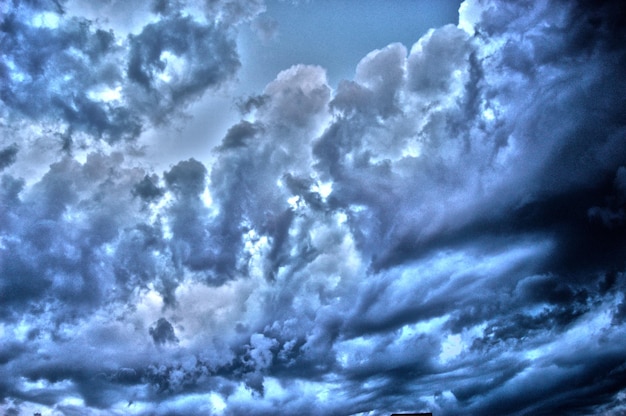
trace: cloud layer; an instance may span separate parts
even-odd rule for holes
[[[240,21],[259,12],[260,7],[249,7],[251,11],[237,15],[227,13],[230,8],[248,7],[232,1],[221,4],[184,8],[176,2],[156,1],[152,6],[151,20],[136,33],[118,33],[104,23],[68,13],[64,1],[19,2],[6,6],[0,34],[3,56],[0,68],[2,112],[10,119],[25,118],[30,122],[51,125],[64,133],[84,132],[110,143],[137,138],[147,125],[160,124],[182,110],[192,101],[200,97],[207,89],[216,88],[231,78],[240,65],[232,27]]]
[[[619,2],[520,2],[468,0],[461,5],[459,23],[431,30],[410,48],[396,43],[367,54],[356,67],[354,78],[331,88],[322,67],[301,64],[284,70],[257,95],[239,100],[242,119],[227,131],[211,164],[195,159],[176,161],[163,173],[137,163],[122,144],[178,114],[201,95],[231,79],[240,65],[233,28],[264,10],[259,2],[153,2],[146,24],[123,35],[96,22],[68,14],[63,2],[16,2],[8,7],[0,24],[0,108],[4,135],[0,144],[0,396],[5,413],[174,415],[179,414],[379,414],[426,411],[436,414],[623,414],[626,404],[626,298],[626,145],[625,15]],[[85,159],[50,149],[51,165],[40,178],[24,178],[18,169],[22,151],[36,141],[77,134],[91,138]],[[56,126],[24,141],[8,132],[39,123]]]

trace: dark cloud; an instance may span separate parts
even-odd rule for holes
[[[151,7],[153,12],[164,15],[168,15],[173,14],[177,12],[182,8],[182,4],[178,1],[162,0],[154,0]]]
[[[127,75],[131,83],[128,88],[132,92],[129,98],[132,102],[132,108],[142,109],[154,123],[160,122],[191,100],[199,98],[207,88],[219,85],[230,77],[240,65],[234,43],[228,30],[217,26],[198,24],[191,16],[178,16],[168,17],[144,27],[138,35],[130,35]]]
[[[58,25],[35,25],[43,5],[24,4],[1,23],[8,57],[2,64],[4,108],[35,121],[59,116],[75,130],[110,140],[114,148],[58,156],[41,177],[20,177],[19,166],[26,145],[5,143],[0,152],[0,314],[3,339],[0,349],[0,395],[5,413],[38,411],[158,414],[330,414],[429,412],[439,414],[624,413],[625,253],[626,154],[624,150],[624,16],[616,2],[512,2],[492,0],[464,2],[459,25],[432,29],[409,50],[398,43],[371,52],[357,65],[355,77],[330,88],[323,68],[298,64],[282,72],[261,93],[239,102],[244,119],[229,128],[209,165],[195,158],[174,163],[159,175],[119,152],[115,130],[126,122],[112,122],[113,106],[88,97],[94,71],[110,74],[110,87],[121,86],[120,112],[155,124],[230,77],[239,64],[229,24],[250,20],[263,5],[226,0],[202,3],[207,15],[222,16],[205,22],[184,13],[180,2],[153,1],[152,22],[141,27],[125,41],[91,23],[63,15],[56,4],[46,6]],[[38,36],[49,30],[49,48],[29,52],[13,38]],[[62,63],[75,81],[60,78]]]
[[[220,150],[224,150],[233,147],[238,147],[247,146],[246,141],[253,138],[257,132],[261,129],[253,124],[244,120],[230,128],[227,133],[223,140]]]
[[[147,175],[138,183],[137,183],[132,191],[134,195],[138,196],[143,199],[147,201],[151,201],[160,198],[164,193],[163,189],[160,188],[154,183],[156,178],[152,177],[152,178]]]
[[[4,169],[9,166],[15,162],[18,151],[18,147],[15,143],[11,145],[6,147],[0,151],[0,171]]]
[[[0,43],[5,57],[0,65],[0,76],[3,81],[0,96],[2,107],[15,117],[25,116],[32,121],[55,126],[63,133],[85,132],[110,143],[134,139],[148,126],[165,122],[181,112],[190,102],[199,98],[209,88],[218,87],[230,78],[240,66],[232,29],[209,20],[205,24],[180,13],[183,5],[176,2],[157,1],[153,5],[153,12],[162,16],[158,21],[145,25],[139,33],[127,36],[103,29],[98,22],[66,14],[58,3],[17,2],[2,18]]]
[[[136,137],[141,130],[140,116],[117,101],[103,101],[94,97],[98,89],[113,91],[124,82],[118,67],[122,50],[116,43],[115,34],[94,27],[91,22],[77,18],[68,19],[60,13],[50,12],[46,15],[35,5],[22,4],[2,18],[2,43],[5,54],[2,89],[0,95],[3,105],[10,110],[28,117],[34,121],[49,122],[63,121],[64,127],[88,132],[111,142]],[[33,25],[29,20],[50,18],[49,24]]]
[[[150,327],[149,332],[154,341],[155,345],[163,345],[171,343],[175,344],[179,342],[178,338],[175,335],[174,329],[170,322],[164,318],[160,318],[155,324],[154,326]]]
[[[269,97],[265,95],[259,95],[255,96],[251,96],[244,99],[243,98],[237,101],[237,106],[241,113],[246,114],[250,113],[253,110],[259,108],[266,102]]]
[[[168,188],[181,197],[190,197],[197,196],[202,193],[205,187],[205,178],[207,174],[207,171],[203,164],[192,158],[190,160],[180,162],[169,171],[164,173],[164,178]]]

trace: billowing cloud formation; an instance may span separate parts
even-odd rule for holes
[[[153,5],[154,21],[148,23],[137,33],[118,33],[99,22],[67,14],[64,1],[21,2],[16,0],[13,5],[7,5],[0,23],[0,40],[3,56],[0,66],[0,108],[7,118],[26,117],[31,121],[48,125],[57,123],[61,131],[84,132],[111,143],[136,138],[147,124],[158,124],[178,113],[192,100],[199,98],[207,89],[218,87],[232,77],[240,65],[234,41],[233,25],[259,12],[262,7],[254,2],[240,4],[230,1],[200,8],[193,16],[179,5],[157,0]],[[237,13],[229,12],[237,7],[250,10]]]
[[[331,89],[322,67],[298,65],[281,72],[260,94],[240,102],[244,118],[227,131],[210,166],[194,158],[177,162],[160,174],[138,165],[118,150],[91,152],[84,161],[63,155],[44,176],[28,184],[13,167],[21,149],[11,141],[1,144],[0,161],[5,170],[0,183],[0,331],[0,393],[6,413],[41,409],[62,414],[345,414],[431,411],[435,414],[622,414],[625,408],[626,362],[626,263],[626,152],[624,14],[619,3],[475,1],[463,3],[458,23],[431,30],[409,49],[398,43],[370,52],[358,65],[354,77]],[[201,24],[179,12],[177,3],[155,2],[153,10],[161,19],[128,37],[128,59],[122,91],[131,91],[123,107],[142,120],[183,104],[229,74],[229,37],[220,38],[220,23]],[[3,97],[6,107],[32,118],[61,111],[54,100],[37,102],[46,108],[33,114]],[[69,125],[105,139],[92,117],[64,119]],[[170,74],[164,49],[185,61],[182,71]],[[225,21],[241,14],[235,3],[219,3]],[[23,88],[23,94],[53,94],[49,75],[40,90]],[[215,57],[196,62],[194,56],[214,49]],[[60,37],[69,28],[60,23],[50,30]]]

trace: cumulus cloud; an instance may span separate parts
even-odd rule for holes
[[[618,413],[624,412],[626,292],[625,235],[626,168],[623,64],[625,59],[623,14],[616,3],[467,1],[461,7],[458,25],[432,29],[410,47],[395,43],[367,54],[356,67],[355,77],[330,88],[323,68],[298,64],[278,74],[259,94],[240,101],[242,119],[226,132],[211,164],[192,158],[174,163],[162,173],[137,164],[117,148],[88,151],[84,159],[63,154],[40,178],[25,180],[15,165],[22,145],[8,141],[0,151],[0,333],[0,397],[6,414],[42,409],[63,414],[276,414],[383,414],[428,411],[438,414]],[[252,13],[235,1],[205,2],[206,21],[194,19],[180,2],[156,1],[147,12],[154,20],[124,38],[63,13],[63,3],[21,5],[1,24],[8,57],[3,62],[3,115],[35,121],[60,117],[69,127],[113,143],[149,123],[158,123],[207,89],[221,85],[239,65],[231,33],[222,26],[251,19],[263,6],[252,1]],[[120,86],[121,100],[106,104],[87,95],[94,82],[91,76],[114,62],[109,87]],[[50,31],[50,48],[31,53],[13,39],[38,35]],[[58,66],[67,59],[80,61],[66,80]],[[114,119],[115,110],[132,118]]]
[[[26,117],[30,121],[55,126],[61,132],[85,132],[110,143],[137,138],[141,132],[151,125],[163,123],[182,111],[191,102],[202,96],[207,89],[218,88],[232,77],[240,65],[234,38],[234,27],[239,22],[254,16],[263,9],[258,3],[218,2],[205,7],[191,3],[157,1],[143,17],[147,19],[136,33],[124,31],[123,26],[71,14],[89,6],[63,2],[17,2],[3,14],[0,40],[4,57],[0,65],[1,90],[0,97],[3,113],[12,118]],[[128,15],[134,12],[121,7]]]

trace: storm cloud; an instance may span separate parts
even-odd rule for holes
[[[139,14],[149,17],[123,35],[77,13],[64,2],[15,2],[7,7],[1,25],[0,95],[3,136],[0,145],[0,405],[6,413],[117,415],[294,414],[331,415],[431,412],[436,415],[473,414],[622,414],[626,408],[626,159],[626,48],[625,12],[619,2],[523,2],[466,0],[460,6],[458,22],[429,30],[412,45],[393,43],[367,53],[354,69],[354,76],[331,86],[324,67],[302,64],[286,68],[254,95],[233,97],[242,118],[228,129],[208,160],[192,157],[158,171],[142,162],[128,142],[182,114],[196,99],[230,82],[246,60],[237,53],[236,28],[248,24],[257,31],[274,21],[259,1],[154,2]],[[81,154],[44,148],[49,167],[39,176],[23,172],[25,147],[79,132],[90,140]],[[27,141],[8,133],[37,124],[58,123],[58,130],[30,129]]]
[[[61,132],[83,132],[110,143],[137,138],[147,126],[162,123],[184,110],[189,103],[198,98],[209,88],[217,88],[232,77],[240,65],[234,38],[234,29],[218,21],[219,9],[199,9],[207,13],[195,17],[183,12],[182,6],[171,5],[167,2],[154,2],[153,13],[161,18],[142,27],[138,33],[118,33],[103,22],[69,14],[64,1],[23,2],[17,1],[5,6],[0,31],[0,44],[4,53],[0,68],[2,112],[11,118],[25,118],[31,122],[53,126]]]

